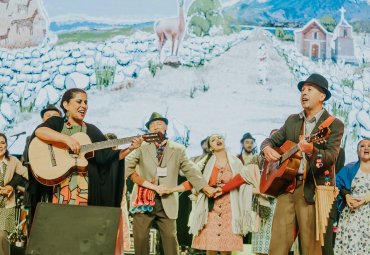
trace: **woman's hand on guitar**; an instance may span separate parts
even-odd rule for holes
[[[70,136],[66,135],[66,137],[65,144],[74,152],[72,153],[79,154],[80,150],[80,144],[77,140]]]
[[[276,161],[280,159],[281,155],[279,153],[269,146],[266,146],[263,151],[264,155],[266,160],[270,162],[272,161]]]

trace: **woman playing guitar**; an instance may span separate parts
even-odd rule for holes
[[[78,154],[81,146],[79,142],[71,136],[76,133],[81,132],[86,133],[92,142],[96,142],[105,141],[106,139],[100,130],[95,126],[84,121],[88,108],[87,94],[83,89],[73,88],[66,91],[62,97],[60,106],[65,114],[64,118],[60,117],[52,117],[36,128],[34,135],[38,138],[48,143],[58,143],[68,146],[73,153]],[[81,172],[74,172],[60,183],[54,186],[53,198],[52,199],[53,203],[81,205],[100,205],[100,202],[104,196],[108,196],[111,194],[102,194],[101,189],[101,175],[99,172],[102,167],[114,161],[123,160],[133,149],[138,148],[141,144],[143,138],[134,138],[130,147],[124,150],[116,151],[109,149],[98,150],[94,153],[94,157],[88,159],[88,164],[87,171]]]

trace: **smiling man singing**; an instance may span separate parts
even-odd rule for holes
[[[297,143],[302,155],[297,171],[297,175],[287,190],[283,190],[277,199],[277,203],[272,228],[272,236],[269,250],[269,254],[280,255],[286,255],[290,250],[295,238],[295,233],[299,232],[302,248],[303,255],[317,255],[322,254],[320,242],[316,240],[315,231],[315,184],[320,185],[333,185],[334,166],[338,155],[344,128],[343,124],[340,120],[330,116],[328,112],[323,108],[323,103],[331,97],[331,93],[328,89],[328,81],[322,76],[318,74],[312,74],[304,81],[298,82],[298,88],[301,92],[300,100],[303,111],[298,114],[294,114],[290,115],[281,128],[269,138],[268,138],[261,144],[261,148],[267,161],[271,162],[279,160],[282,156],[272,147],[280,147],[288,140]],[[325,143],[319,143],[307,142],[304,138],[316,132],[324,126],[330,127],[331,133]]]

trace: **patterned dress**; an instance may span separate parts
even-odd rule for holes
[[[352,212],[347,205],[341,215],[338,226],[339,226],[339,232],[337,233],[335,245],[335,255],[361,255],[370,254],[370,203],[367,203]],[[351,197],[363,197],[370,192],[370,174],[366,174],[359,169],[355,177],[352,182],[351,193]]]
[[[9,233],[15,230],[15,208],[5,208],[5,202],[7,198],[4,196],[0,196],[0,230],[4,230],[8,232]],[[4,185],[4,179],[6,171],[7,166],[4,162],[0,162],[0,186],[3,187]]]
[[[58,204],[84,205],[87,206],[88,204],[88,177],[87,172],[82,174],[82,173],[73,172],[69,177],[64,180],[59,184],[54,186],[52,202]],[[61,133],[71,136],[72,135],[79,132],[83,132],[86,133],[86,126],[78,126],[72,125],[68,129],[64,123],[63,129]]]
[[[243,240],[241,235],[234,234],[232,231],[232,217],[230,197],[230,192],[218,198],[215,199],[213,210],[209,212],[208,217],[208,222],[205,226],[201,231],[199,235],[195,237],[193,241],[192,248],[203,250],[222,251],[243,251]],[[217,179],[217,183],[226,183],[232,179],[232,172],[228,164],[225,168],[221,167],[217,167],[219,168]]]

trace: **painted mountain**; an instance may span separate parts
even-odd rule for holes
[[[330,15],[339,21],[340,15],[339,10],[342,6],[347,10],[345,14],[348,21],[353,22],[363,22],[369,24],[370,22],[370,0],[242,0],[235,4],[225,9],[225,13],[238,18],[239,24],[261,25],[276,24],[280,23],[294,26],[295,25],[300,26],[299,25],[308,21],[313,18],[320,18],[325,15]]]

